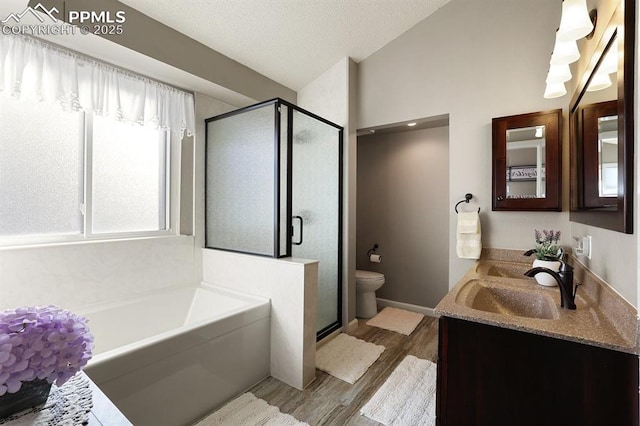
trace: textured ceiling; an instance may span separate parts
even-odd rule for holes
[[[121,0],[122,2],[233,59],[294,90],[299,90],[347,55],[358,63],[451,0],[179,0]]]

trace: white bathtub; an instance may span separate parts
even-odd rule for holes
[[[269,376],[270,352],[270,305],[268,300],[233,291],[222,287],[202,283],[198,286],[167,291],[120,303],[98,306],[76,312],[87,317],[96,345],[93,358],[84,370],[135,426],[177,426],[190,424],[234,396]]]

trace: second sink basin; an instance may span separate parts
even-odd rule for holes
[[[538,292],[514,288],[504,285],[498,285],[489,281],[474,279],[467,282],[459,291],[456,298],[456,303],[474,309],[503,315],[542,319],[559,319],[559,311],[551,295]]]

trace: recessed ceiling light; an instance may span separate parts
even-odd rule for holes
[[[407,126],[412,127],[416,125],[418,123],[414,122],[410,122],[412,123],[408,123]]]
[[[371,129],[370,128],[369,133],[373,133],[371,134],[375,133],[375,129]]]

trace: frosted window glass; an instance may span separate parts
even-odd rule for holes
[[[92,233],[112,233],[142,231],[157,231],[167,228],[166,211],[166,133],[149,127],[117,122],[110,119],[94,116],[93,129],[92,214]]]
[[[304,239],[302,245],[292,247],[292,256],[319,260],[318,275],[318,331],[338,321],[339,239],[339,129],[294,110],[293,115],[293,145],[292,149],[293,161],[293,215],[302,216],[304,221]]]
[[[70,235],[83,233],[83,218],[80,210],[83,193],[82,181],[83,143],[82,137],[83,114],[78,112],[66,112],[57,106],[35,101],[20,100],[0,96],[0,236]]]
[[[275,186],[275,105],[268,105],[207,123],[206,184],[206,243],[208,247],[273,256],[278,254],[274,252]]]

